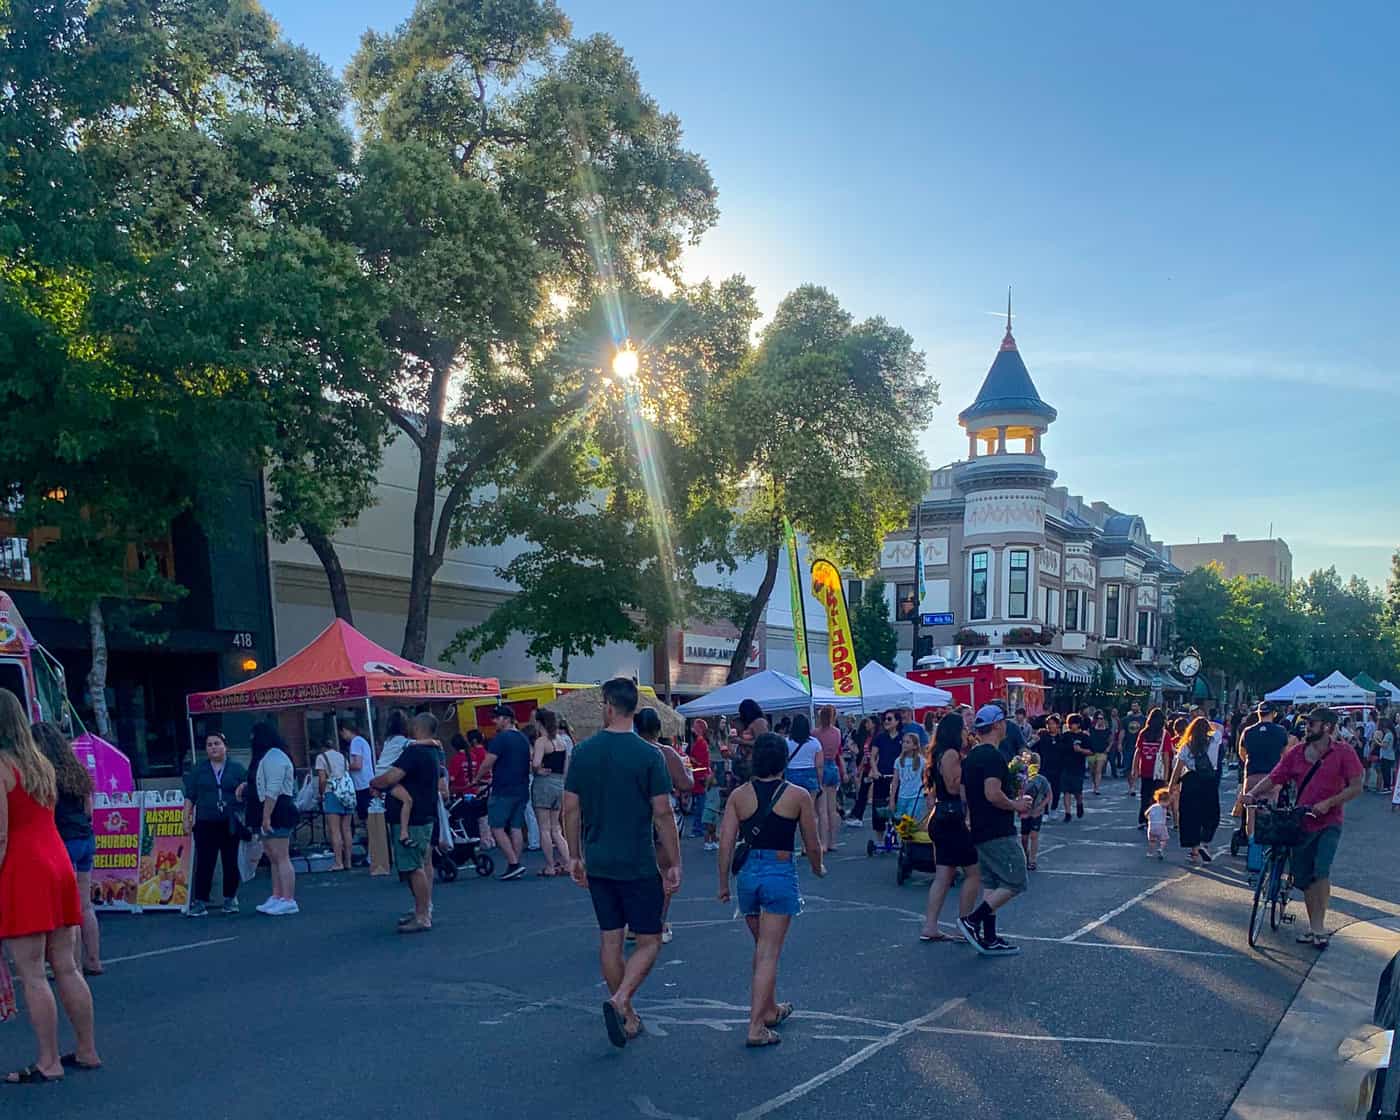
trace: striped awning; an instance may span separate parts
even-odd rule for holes
[[[1143,671],[1148,675],[1148,682],[1152,687],[1163,691],[1184,692],[1189,692],[1191,687],[1171,672],[1151,667],[1144,667]]]
[[[955,664],[959,667],[970,667],[985,664],[995,664],[1010,668],[1017,664],[1040,668],[1046,681],[1056,681],[1072,683],[1091,683],[1097,676],[1097,663],[1087,659],[1076,658],[1037,648],[995,649],[984,648],[964,652]]]
[[[1153,683],[1151,678],[1124,658],[1117,658],[1114,664],[1115,673],[1120,683],[1135,687],[1151,687]]]

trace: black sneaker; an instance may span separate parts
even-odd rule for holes
[[[1014,945],[999,936],[987,944],[985,952],[989,955],[1007,956],[1019,954],[1021,950],[1019,946]]]
[[[197,900],[190,903],[185,916],[191,918],[202,918],[208,916],[208,911],[207,904]]]
[[[1213,862],[1213,858],[1209,850],[1203,847],[1201,850],[1201,857],[1204,863],[1208,864]]]
[[[522,862],[518,864],[509,865],[500,877],[502,881],[513,880],[524,876],[526,870]]]
[[[1066,812],[1063,819],[1063,823],[1071,823],[1072,817],[1070,813]]]
[[[979,954],[988,955],[991,951],[983,930],[968,917],[960,916],[958,920],[959,927],[963,932],[969,942]]]
[[[1082,804],[1078,804],[1076,814],[1077,818],[1082,819],[1084,815],[1084,808]]]

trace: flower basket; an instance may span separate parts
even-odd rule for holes
[[[990,645],[990,640],[988,636],[980,631],[969,628],[961,628],[953,636],[954,644],[971,647],[984,647]]]
[[[1056,627],[1047,625],[1041,628],[1037,640],[1040,645],[1045,646],[1051,645],[1059,632]]]
[[[1016,645],[1014,646],[1037,644],[1040,640],[1040,633],[1038,629],[1033,627],[1012,627],[1006,631],[1003,640],[1003,645]]]

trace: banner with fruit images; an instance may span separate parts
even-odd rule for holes
[[[183,830],[183,790],[143,790],[139,872],[136,896],[137,906],[143,910],[184,910],[188,907],[190,878],[192,866],[192,839]]]

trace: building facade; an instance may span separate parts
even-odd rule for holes
[[[1239,576],[1263,578],[1287,590],[1292,584],[1292,556],[1288,544],[1279,538],[1243,540],[1232,534],[1225,534],[1220,542],[1169,545],[1171,561],[1186,572],[1211,564],[1219,565],[1227,579]]]
[[[1102,680],[1104,664],[1116,683],[1157,692],[1185,690],[1186,685],[1167,670],[1163,651],[1169,643],[1172,590],[1183,573],[1170,562],[1165,546],[1151,538],[1142,518],[1097,501],[1091,503],[1059,486],[1045,456],[1045,440],[1057,410],[1040,398],[1008,324],[1004,339],[976,398],[957,418],[968,438],[968,458],[932,471],[928,488],[907,529],[891,535],[884,543],[880,571],[887,584],[892,617],[899,633],[902,666],[930,656],[967,665],[995,659],[1038,665],[1053,686],[1093,685]],[[920,600],[915,585],[915,556],[923,552],[924,590]]]
[[[375,487],[375,503],[351,526],[337,531],[333,538],[349,587],[356,627],[380,645],[396,650],[402,645],[411,567],[411,526],[417,462],[405,436],[387,450]],[[504,687],[555,679],[539,669],[526,651],[527,638],[516,634],[503,648],[476,659],[443,659],[443,652],[461,630],[480,624],[517,589],[497,574],[529,544],[513,538],[497,546],[464,546],[451,549],[434,581],[426,659],[431,665],[500,679]],[[730,653],[736,648],[738,631],[725,620],[695,619],[671,631],[656,648],[616,643],[570,661],[570,682],[599,682],[615,675],[630,676],[679,702],[702,694],[725,683]],[[269,543],[278,657],[289,656],[312,640],[334,618],[325,576],[316,555],[301,539]],[[750,672],[771,668],[793,675],[796,669],[787,564],[782,565],[746,662]],[[804,588],[809,653],[816,682],[830,684],[824,609]],[[762,581],[763,558],[743,562],[735,573],[700,572],[702,582],[751,592]],[[803,548],[804,567],[811,558]]]

